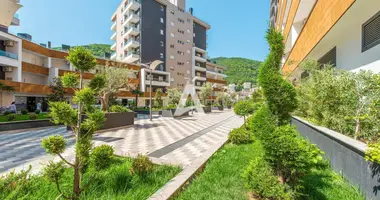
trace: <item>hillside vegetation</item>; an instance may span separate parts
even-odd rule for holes
[[[224,57],[217,57],[219,58],[214,58],[210,60],[217,62],[215,63],[222,66],[226,66],[227,68],[225,72],[226,73],[228,77],[227,78],[228,83],[232,84],[233,83],[238,85],[242,85],[245,82],[251,82],[254,86],[256,83],[256,78],[258,71],[258,69],[261,63],[260,61],[237,57],[228,58]]]
[[[110,48],[111,45],[107,44],[90,44],[88,45],[80,45],[80,46],[90,50],[95,56],[100,57],[104,57],[104,52],[112,54],[113,52]],[[52,49],[58,50],[62,50],[62,47],[55,47]],[[75,47],[77,46],[73,46],[71,47]]]

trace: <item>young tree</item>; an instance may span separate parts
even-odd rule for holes
[[[56,77],[52,79],[54,80],[53,81],[51,85],[49,86],[52,92],[52,93],[48,95],[48,101],[51,102],[60,102],[65,101],[64,94],[65,94],[65,90],[64,88],[60,77]]]
[[[82,193],[86,186],[82,184],[82,174],[86,169],[89,159],[89,153],[92,147],[92,137],[94,132],[99,129],[104,121],[104,113],[98,110],[93,109],[92,107],[96,100],[94,91],[87,87],[83,87],[83,73],[94,68],[97,62],[94,56],[87,50],[83,48],[75,48],[70,50],[67,59],[79,72],[79,80],[77,74],[71,73],[66,73],[62,78],[62,83],[65,88],[74,88],[75,94],[72,101],[79,106],[76,110],[71,107],[71,105],[65,102],[49,102],[51,113],[52,121],[57,124],[63,124],[72,128],[76,143],[75,146],[75,159],[73,163],[66,159],[61,155],[65,150],[67,144],[65,138],[61,136],[53,136],[43,139],[42,145],[48,153],[59,156],[62,161],[57,163],[51,162],[47,165],[44,171],[49,180],[55,183],[60,194],[61,195],[57,198],[62,197],[75,200],[79,199],[81,193]],[[64,194],[60,187],[60,180],[64,168],[63,163],[74,169],[73,184],[73,189],[71,194]],[[87,118],[83,120],[82,115],[86,114]]]
[[[207,104],[207,100],[209,99],[212,94],[213,90],[212,85],[211,83],[208,83],[204,84],[201,88],[199,93],[199,97],[201,101],[202,104],[205,105]]]
[[[235,104],[233,109],[235,113],[236,114],[243,117],[244,119],[244,124],[246,121],[246,117],[254,113],[254,107],[252,102],[248,100],[240,100]]]
[[[155,96],[154,99],[155,97],[154,106],[156,108],[162,108],[163,104],[163,100],[162,98],[163,92],[161,88],[160,88],[156,90]]]
[[[122,89],[127,87],[130,82],[128,77],[130,77],[131,71],[127,69],[108,66],[98,66],[96,69],[96,74],[94,78],[89,82],[89,87],[94,90],[99,97],[101,102],[103,112],[104,111],[108,111],[109,107],[109,101],[111,96],[117,93],[118,90]]]
[[[168,96],[169,100],[168,104],[171,105],[177,105],[180,101],[182,93],[182,91],[176,88],[170,88],[172,89],[168,89]]]

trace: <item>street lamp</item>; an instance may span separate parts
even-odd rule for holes
[[[141,64],[141,66],[143,66],[147,68],[148,70],[149,68],[150,75],[149,73],[150,85],[150,96],[149,107],[150,113],[149,111],[150,115],[150,121],[152,121],[152,78],[153,80],[152,74],[153,70],[154,70],[161,64],[163,64],[163,61],[159,60],[154,60],[156,61],[151,62],[149,66],[148,67],[148,63],[146,64]]]

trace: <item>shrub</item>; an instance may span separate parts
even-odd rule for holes
[[[106,168],[110,165],[110,162],[114,153],[114,150],[112,146],[106,145],[100,145],[102,146],[95,147],[92,151],[91,156],[91,160],[94,167],[98,170]]]
[[[240,127],[242,128],[237,128],[232,130],[229,134],[228,138],[231,143],[236,144],[247,144],[252,142],[253,141],[252,136],[249,131],[244,128]]]
[[[109,110],[110,112],[121,113],[131,112],[131,110],[123,106],[117,105],[112,105]]]
[[[235,104],[233,109],[235,113],[236,114],[240,116],[244,117],[244,122],[246,122],[246,117],[254,112],[254,107],[252,102],[248,100],[242,100],[240,101],[239,101]]]
[[[33,114],[29,114],[29,119],[32,120],[36,120],[37,119],[37,115],[32,113]]]
[[[39,109],[35,110],[35,114],[37,114],[37,115],[41,113],[41,110],[37,110]]]
[[[10,121],[14,121],[16,119],[16,115],[14,114],[11,114],[7,115],[7,120]]]
[[[153,170],[153,164],[150,160],[148,156],[146,156],[139,154],[136,159],[133,160],[132,165],[132,172],[139,175],[140,176],[145,176]]]
[[[29,164],[29,168],[26,170],[21,170],[18,174],[14,171],[11,172],[2,177],[1,175],[0,178],[0,194],[5,194],[5,197],[9,197],[6,199],[18,199],[30,192],[32,184],[30,180],[30,176],[29,174],[32,168]]]
[[[273,116],[269,110],[268,106],[265,104],[259,108],[254,114],[254,115],[249,118],[247,123],[248,129],[252,131],[254,135],[264,142],[265,142],[265,137],[269,136],[275,129],[276,127],[276,123],[277,123],[274,116]]]
[[[365,158],[368,162],[368,160],[375,163],[380,163],[380,143],[370,143],[372,144],[368,144],[368,148],[365,153]]]
[[[267,137],[265,142],[263,142],[264,147],[266,154],[266,158],[272,165],[275,169],[278,174],[282,177],[285,182],[292,186],[296,186],[300,178],[309,172],[313,168],[320,166],[323,162],[322,151],[318,149],[315,145],[311,144],[304,139],[300,137],[294,126],[286,125],[284,126],[277,127],[275,131]]]
[[[12,113],[10,111],[6,111],[2,114],[5,116],[9,115],[10,114]]]
[[[260,199],[267,199],[280,200],[291,199],[291,193],[287,193],[285,189],[285,185],[281,184],[278,179],[278,178],[271,169],[267,162],[260,157],[258,157],[251,161],[248,167],[244,172],[242,176],[245,180],[246,184],[245,184],[247,188],[251,190],[254,195]]]
[[[176,107],[178,106],[174,104],[170,104],[166,106],[165,109],[166,110],[170,110],[178,108]]]
[[[28,114],[29,111],[26,109],[22,109],[21,112],[21,114],[25,115]]]

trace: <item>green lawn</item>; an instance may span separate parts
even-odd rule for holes
[[[204,171],[194,179],[194,181],[179,195],[177,199],[184,200],[191,200],[195,199],[200,200],[206,200],[210,199],[221,200],[227,200],[231,199],[238,200],[249,200],[248,191],[244,186],[244,181],[241,175],[248,165],[251,159],[255,156],[264,153],[259,141],[255,141],[253,144],[247,145],[235,145],[227,144],[213,156],[207,164]],[[315,170],[304,178],[304,184],[303,182],[304,192],[302,192],[308,195],[301,199],[316,200],[363,200],[365,199],[356,188],[353,187],[349,184],[341,177],[330,168],[324,168],[326,169]]]
[[[196,199],[199,200],[203,199],[228,200],[232,199],[237,200],[243,200],[248,199],[248,192],[244,187],[244,181],[241,176],[242,173],[245,169],[254,155],[255,157],[255,145],[238,145],[227,144],[214,155],[207,164],[203,173],[202,173],[190,184],[188,188],[179,195],[178,199],[188,200],[192,200]]]
[[[17,114],[15,120],[13,121],[19,121],[30,120],[29,115],[29,114],[24,115],[22,114]],[[37,115],[37,119],[48,119],[48,114],[46,113],[41,113]],[[0,115],[0,122],[8,122],[7,116],[4,115]]]
[[[156,165],[152,173],[148,174],[146,178],[141,178],[137,175],[131,175],[130,172],[132,158],[124,158],[116,157],[109,168],[100,171],[96,171],[92,168],[90,168],[83,178],[85,184],[88,180],[90,183],[84,193],[82,193],[81,199],[91,200],[96,199],[113,199],[125,199],[142,200],[146,199],[165,184],[181,170],[177,167],[161,165],[163,166]],[[21,186],[17,183],[18,187],[14,189],[9,193],[2,191],[1,185],[1,178],[0,181],[0,199],[50,199],[54,200],[59,195],[55,185],[47,181],[44,177],[38,176],[32,176],[27,182],[26,186]],[[68,169],[64,174],[61,184],[62,190],[67,194],[72,191],[72,182],[73,170]],[[97,174],[90,179],[90,174]]]

